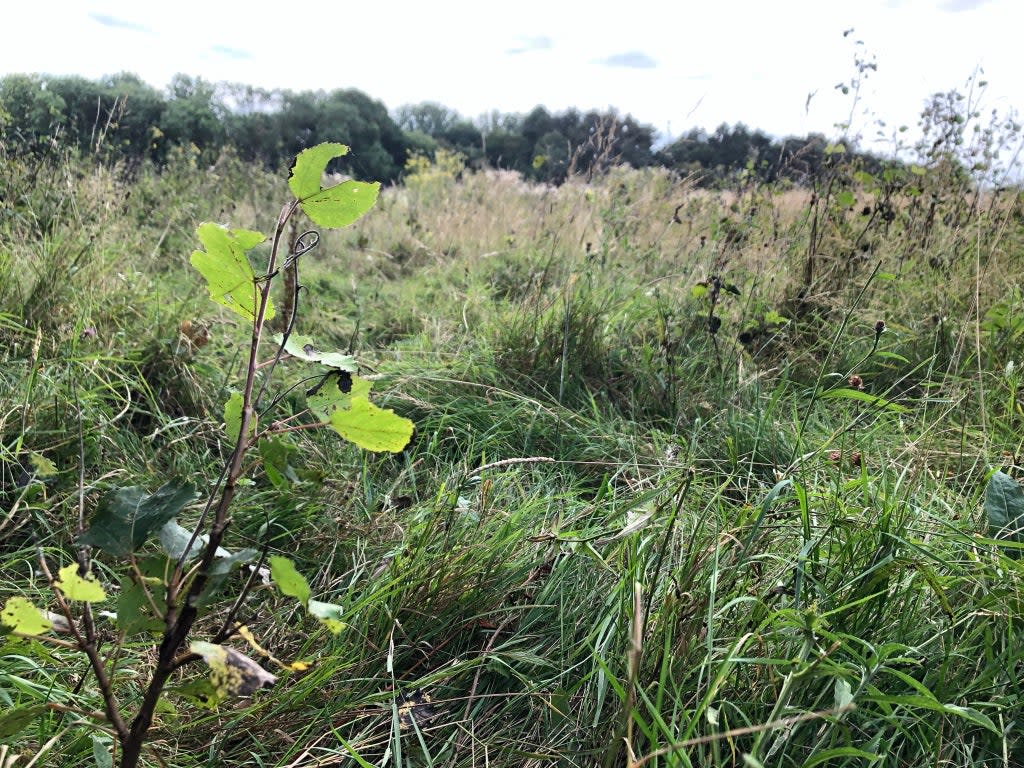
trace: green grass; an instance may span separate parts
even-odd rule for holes
[[[344,606],[346,628],[335,638],[267,587],[254,590],[240,615],[276,658],[312,660],[309,672],[284,672],[274,689],[206,711],[171,690],[145,759],[173,766],[445,765],[682,766],[1020,765],[1021,563],[990,543],[982,503],[989,470],[1020,472],[1023,415],[1011,362],[1022,358],[1021,256],[1024,240],[1018,201],[956,227],[937,224],[925,250],[909,217],[870,231],[872,251],[865,261],[822,258],[812,289],[799,296],[810,225],[796,194],[763,188],[732,197],[701,192],[659,173],[618,169],[591,184],[539,190],[502,175],[478,173],[385,191],[377,209],[303,260],[299,332],[356,354],[374,376],[381,403],[415,420],[415,442],[397,456],[366,454],[319,433],[304,433],[289,459],[294,474],[283,489],[258,468],[234,504],[228,547],[262,547],[293,558],[318,598]],[[198,221],[267,228],[284,196],[284,181],[226,158],[209,174],[185,154],[160,173],[144,167],[135,176],[70,158],[9,161],[2,170],[7,207],[0,222],[0,448],[4,501],[0,515],[0,600],[23,594],[53,609],[35,554],[43,546],[52,562],[71,562],[80,502],[87,517],[108,488],[187,479],[202,487],[213,484],[229,449],[219,426],[222,404],[239,371],[246,330],[208,301],[187,263]],[[101,701],[83,656],[10,637],[0,648],[0,710],[56,702],[0,748],[1,766],[90,764]],[[103,647],[117,657],[119,699],[132,711],[153,652],[144,635],[121,641],[106,621]],[[716,274],[739,288],[717,303],[718,335],[708,333],[709,303],[691,290]],[[838,254],[859,230],[851,212],[823,229]],[[194,349],[179,332],[184,320],[209,326],[211,343]],[[120,564],[99,558],[100,575],[113,584]],[[176,689],[204,675],[190,665],[172,683]],[[32,456],[53,461],[55,475],[40,477]],[[297,382],[300,369],[284,364],[280,386]],[[869,398],[851,393],[855,373]]]

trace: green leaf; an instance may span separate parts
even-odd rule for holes
[[[139,564],[139,570],[145,580],[145,585],[136,582],[128,576],[122,577],[117,602],[117,627],[128,636],[144,633],[158,634],[165,629],[164,617],[159,612],[165,604],[166,590],[163,583],[164,576],[170,567],[168,558],[162,556],[144,559]]]
[[[910,409],[880,397],[862,391],[849,388],[837,388],[821,393],[820,399],[851,399],[861,401],[873,405],[882,409],[897,413],[908,413]]]
[[[1021,542],[1024,537],[1024,490],[1018,482],[1002,471],[996,471],[990,478],[987,485],[984,506],[988,521],[990,535],[998,539],[1013,542]],[[1014,557],[1019,557],[1019,551],[1014,551]]]
[[[88,529],[79,538],[79,544],[95,546],[115,557],[125,556],[141,547],[151,533],[179,514],[181,510],[196,498],[195,488],[192,484],[171,482],[162,486],[152,494],[148,495],[139,487],[118,488],[107,494],[101,501]]]
[[[46,711],[46,704],[33,704],[10,709],[0,715],[0,739],[6,740],[20,732],[32,724],[35,719]]]
[[[850,208],[855,204],[856,200],[855,195],[850,190],[841,190],[836,196],[836,203],[842,208]]]
[[[229,230],[208,221],[200,225],[197,234],[206,251],[195,250],[191,257],[191,264],[206,278],[211,298],[249,321],[255,320],[258,303],[258,289],[255,275],[246,253],[267,238],[261,233],[242,229]],[[273,304],[268,300],[264,318],[268,320],[274,316]]]
[[[102,602],[107,599],[107,595],[93,573],[87,572],[84,577],[79,574],[79,566],[74,562],[58,570],[59,575],[54,585],[70,600],[91,603]]]
[[[265,686],[273,685],[278,678],[267,672],[254,661],[235,649],[225,646],[194,640],[189,647],[191,652],[203,657],[211,671],[210,682],[218,697],[225,698],[232,696],[249,696]]]
[[[329,423],[334,430],[344,438],[364,449],[372,451],[387,451],[396,453],[403,450],[411,438],[413,431],[413,423],[409,420],[399,416],[389,409],[382,409],[372,404],[364,396],[352,396],[350,408],[334,410],[330,415]]]
[[[310,599],[307,606],[308,612],[335,635],[339,634],[346,625],[342,620],[343,610],[341,606]]]
[[[55,464],[49,459],[43,455],[36,452],[30,452],[28,457],[31,465],[33,473],[36,477],[43,478],[51,477],[57,474],[57,469]]]
[[[305,608],[309,603],[311,592],[307,581],[295,568],[293,563],[290,559],[280,556],[271,556],[268,561],[271,572],[271,578],[284,595],[297,598]]]
[[[699,283],[691,287],[690,292],[692,298],[699,299],[703,298],[708,295],[709,290],[706,283]]]
[[[291,335],[284,347],[285,351],[294,357],[311,362],[319,362],[323,365],[352,373],[358,372],[358,364],[353,356],[340,353],[326,353],[320,352],[312,338],[308,336]],[[280,345],[282,334],[277,334],[273,339]]]
[[[224,406],[224,413],[225,431],[229,439],[233,442],[237,442],[240,433],[244,398],[241,392],[233,392]]]
[[[269,438],[259,441],[259,451],[267,477],[276,489],[286,489],[298,479],[289,463],[289,459],[297,450],[293,444],[280,438]]]
[[[301,204],[303,211],[312,221],[321,226],[333,228],[342,228],[354,223],[373,207],[377,200],[380,187],[379,182],[368,183],[350,180],[324,190],[314,196],[304,199]]]
[[[0,623],[14,631],[25,635],[39,635],[51,628],[52,624],[45,618],[40,610],[29,599],[22,597],[11,597],[6,602],[3,609],[0,613]]]
[[[289,180],[289,187],[299,201],[304,212],[312,221],[321,226],[336,228],[347,226],[360,218],[375,204],[379,193],[380,184],[354,181],[346,181],[328,188],[321,188],[321,179],[329,160],[348,154],[348,146],[338,143],[324,143],[303,151],[298,155]]]
[[[349,408],[353,397],[368,398],[373,383],[358,376],[332,372],[315,389],[315,393],[307,395],[307,405],[314,414],[325,421],[329,421],[331,414],[336,410]]]
[[[102,738],[92,735],[92,751],[97,768],[113,768],[113,761],[109,746],[110,742],[110,738]]]
[[[296,198],[300,200],[315,194],[321,190],[321,179],[328,163],[332,159],[346,155],[349,151],[349,147],[340,143],[322,143],[313,147],[305,149],[299,153],[293,166],[289,180],[289,186]]]

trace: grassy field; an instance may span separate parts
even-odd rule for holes
[[[319,432],[300,432],[275,478],[256,465],[235,501],[226,545],[291,556],[317,597],[344,606],[345,629],[334,636],[267,586],[252,591],[240,613],[261,645],[280,659],[313,662],[251,697],[198,706],[188,684],[206,675],[200,664],[183,668],[159,713],[144,764],[175,766],[1011,766],[1024,764],[1020,676],[1024,662],[1021,560],[991,537],[984,502],[990,472],[1021,473],[1024,412],[1019,390],[1024,334],[1024,207],[1014,191],[968,197],[940,167],[885,187],[838,165],[817,192],[743,184],[719,193],[661,172],[624,169],[554,188],[531,186],[508,173],[422,167],[355,226],[330,234],[302,261],[298,332],[357,356],[383,404],[416,423],[414,442],[399,455],[366,453]],[[76,523],[108,489],[188,479],[203,489],[214,484],[230,449],[221,424],[228,386],[240,376],[248,330],[211,302],[189,261],[197,224],[207,220],[268,231],[287,196],[286,177],[243,166],[228,154],[208,168],[183,151],[161,172],[104,167],[62,156],[0,163],[0,426],[3,485],[0,519],[0,601],[22,595],[55,609],[37,554],[59,565],[74,561]],[[0,744],[0,767],[101,765],[110,741],[94,676],[75,650],[9,636],[0,648],[0,710],[49,703]],[[125,636],[102,614],[96,618],[121,703],[133,712],[156,649],[147,634]],[[298,412],[301,368],[286,360],[270,393]],[[93,566],[115,593],[124,564],[100,556]],[[194,633],[203,640],[218,623],[214,613]]]

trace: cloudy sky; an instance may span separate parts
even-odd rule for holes
[[[96,77],[126,70],[161,88],[177,72],[273,88],[309,89],[358,88],[392,108],[408,103],[434,100],[473,118],[490,111],[524,112],[541,103],[552,110],[614,107],[669,135],[741,121],[774,134],[834,133],[833,124],[849,118],[853,100],[834,87],[855,77],[855,54],[877,63],[865,81],[853,125],[868,136],[876,133],[872,115],[885,119],[889,131],[902,123],[913,126],[928,93],[959,88],[980,68],[989,84],[982,105],[1005,112],[1024,107],[1024,84],[1016,51],[1024,12],[1019,0],[714,0],[631,0],[624,2],[561,0],[382,0],[378,2],[270,2],[106,0],[27,0],[5,7],[0,45],[0,73],[38,72]]]

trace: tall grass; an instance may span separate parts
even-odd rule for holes
[[[313,659],[311,671],[287,674],[274,690],[212,711],[196,705],[187,668],[161,717],[153,750],[168,765],[567,765],[918,765],[1007,766],[1020,764],[1021,573],[1019,562],[985,540],[981,500],[990,468],[1020,472],[1022,414],[1016,372],[1022,356],[1020,201],[1004,196],[982,217],[932,226],[926,248],[911,215],[875,227],[849,210],[820,221],[812,284],[805,281],[811,210],[805,197],[766,187],[710,194],[660,172],[615,169],[603,178],[543,189],[495,172],[438,175],[385,191],[378,209],[346,233],[326,237],[317,262],[304,266],[300,331],[358,354],[393,407],[418,425],[414,444],[398,457],[367,456],[312,435],[292,457],[287,489],[258,473],[233,510],[233,545],[269,546],[294,558],[317,594],[345,607],[346,628],[336,639],[258,589],[242,614],[276,657]],[[0,229],[2,367],[0,373],[3,497],[0,597],[46,594],[35,565],[35,547],[69,553],[76,511],[113,483],[153,486],[174,475],[212,483],[225,450],[217,426],[242,329],[208,305],[186,267],[195,222],[226,216],[245,227],[275,208],[273,179],[228,157],[210,171],[183,154],[162,172],[95,167],[68,157],[4,163],[5,212]],[[10,640],[0,648],[0,703],[58,702],[0,753],[0,765],[89,764],[98,692],[73,656]],[[123,645],[117,664],[128,671],[150,652],[144,642]],[[738,289],[712,302],[697,286],[716,277]],[[181,329],[183,320],[209,327],[210,343],[197,347]],[[119,696],[139,696],[129,673]]]

